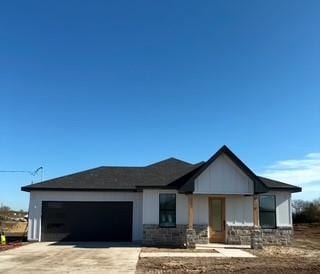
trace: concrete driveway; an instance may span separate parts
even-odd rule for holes
[[[140,248],[136,246],[132,245],[104,243],[76,243],[72,244],[38,243],[32,243],[18,248],[2,252],[0,252],[0,273],[77,273],[134,273],[139,256]]]

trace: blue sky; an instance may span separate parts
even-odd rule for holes
[[[46,179],[102,165],[144,165],[172,156],[192,162],[207,160],[221,145],[226,144],[247,164],[256,172],[303,186],[305,191],[293,198],[313,199],[320,196],[320,31],[320,1],[183,1],[9,1],[0,3],[0,170],[33,170],[44,165]],[[0,201],[18,209],[27,207],[29,195],[18,190],[22,186],[40,178],[24,174],[0,173]]]

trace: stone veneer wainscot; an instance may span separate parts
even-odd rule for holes
[[[274,229],[261,229],[262,239],[263,245],[287,245],[291,243],[293,236],[293,227],[278,227]],[[227,244],[250,244],[251,240],[251,232],[254,227],[246,226],[227,226]]]
[[[188,228],[188,225],[176,225],[176,227],[170,228],[163,228],[158,225],[152,224],[143,224],[143,244],[147,246],[185,246],[186,242],[186,232]],[[194,225],[193,227],[195,231],[195,242],[199,244],[204,244],[208,243],[208,225]]]
[[[176,225],[176,227],[170,228],[163,228],[158,225],[152,224],[145,224],[143,227],[143,244],[147,246],[185,246],[186,242],[186,232],[189,226],[185,225]],[[275,229],[261,229],[261,232],[263,245],[287,245],[291,243],[293,236],[293,231],[292,227],[279,227]],[[233,244],[250,245],[251,241],[251,233],[254,227],[248,226],[227,226],[227,238],[226,243]],[[196,244],[206,244],[209,242],[208,235],[208,225],[194,225],[195,234],[194,235]]]

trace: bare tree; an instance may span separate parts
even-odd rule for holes
[[[0,208],[0,212],[4,212],[3,213],[10,211],[12,209],[10,207],[5,205],[1,204]]]

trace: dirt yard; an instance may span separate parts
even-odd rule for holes
[[[320,273],[320,224],[316,225],[301,225],[295,226],[295,241],[289,247],[276,247],[274,246],[266,247],[261,251],[250,251],[258,257],[256,258],[241,259],[231,258],[140,258],[137,267],[137,273],[224,273],[228,272],[249,273]]]
[[[27,244],[28,243],[16,242],[11,242],[5,245],[0,245],[0,252],[3,251],[4,251],[15,248],[20,247],[23,245]]]

